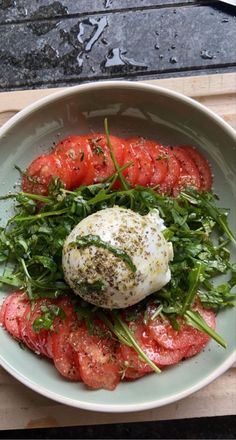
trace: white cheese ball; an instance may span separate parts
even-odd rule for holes
[[[145,217],[128,209],[114,207],[99,211],[82,220],[71,232],[64,243],[63,254],[63,268],[66,281],[75,293],[91,304],[108,309],[123,308],[134,305],[152,293],[159,290],[170,281],[171,275],[168,264],[173,257],[172,244],[166,241],[161,231],[165,228],[163,221],[160,217],[158,210],[154,210]],[[76,237],[94,235],[104,242],[123,251],[129,256],[136,268],[135,272],[122,258],[114,254],[111,250],[91,244],[83,248],[75,247]],[[97,288],[91,288],[94,282]]]

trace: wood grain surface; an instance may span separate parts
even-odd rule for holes
[[[17,381],[0,367],[0,429],[15,429],[87,425],[164,420],[209,416],[236,415],[236,363],[233,367],[212,383],[190,396],[175,403],[156,409],[132,413],[109,414],[85,411],[69,407],[50,400],[33,392]],[[232,126],[236,128],[236,74],[217,75],[171,79],[167,79],[148,81],[150,83],[178,91],[192,97],[205,105],[219,115]],[[54,93],[57,89],[44,89],[40,90],[0,93],[0,125],[7,121],[13,114],[42,97]]]

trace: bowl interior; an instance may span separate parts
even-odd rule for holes
[[[45,100],[39,105],[15,119],[10,127],[2,132],[0,139],[1,168],[0,173],[0,196],[18,188],[19,174],[14,167],[15,163],[23,170],[37,156],[50,150],[61,139],[70,134],[82,134],[104,130],[104,117],[108,118],[110,134],[122,136],[140,135],[155,139],[165,144],[189,144],[198,147],[209,160],[212,165],[214,176],[214,189],[220,198],[219,205],[230,208],[229,223],[236,232],[236,182],[235,169],[236,147],[231,131],[216,118],[191,101],[162,89],[134,84],[117,82],[78,87],[69,90],[65,93]],[[66,382],[59,376],[51,363],[34,355],[27,350],[23,350],[0,328],[1,341],[0,354],[3,366],[24,383],[43,394],[65,403],[83,408],[110,411],[126,411],[158,406],[178,399],[192,392],[214,378],[229,366],[235,351],[235,339],[236,317],[235,310],[231,309],[220,313],[217,320],[217,329],[229,345],[225,351],[212,342],[207,346],[206,350],[196,357],[183,362],[176,366],[165,369],[161,375],[152,374],[137,381],[120,384],[115,391],[88,391],[83,385]],[[12,213],[12,205],[9,201],[3,203],[4,209],[1,213],[1,223],[5,224],[6,220]],[[7,292],[1,287],[0,302]]]

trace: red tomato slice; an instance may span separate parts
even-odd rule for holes
[[[154,186],[158,185],[163,182],[163,181],[167,175],[168,169],[168,148],[161,145],[154,141],[150,141],[146,140],[145,145],[148,150],[153,162],[154,171],[152,176],[150,186]]]
[[[85,326],[83,326],[71,334],[70,342],[77,355],[77,360],[82,380],[89,388],[96,389],[103,388],[109,390],[114,390],[120,381],[120,367],[116,357],[116,342],[110,337],[108,338],[89,334]]]
[[[11,295],[8,295],[4,300],[0,307],[0,325],[4,326],[5,328],[4,320],[5,322],[5,314],[8,303],[11,301]]]
[[[28,336],[28,323],[30,315],[32,311],[32,307],[29,301],[28,300],[27,306],[24,313],[20,318],[19,321],[19,328],[20,340],[31,350],[35,352],[35,347],[32,343]]]
[[[140,137],[134,137],[126,139],[126,145],[128,145],[128,148],[132,148],[138,167],[139,172],[137,178],[136,185],[146,186],[150,186],[151,180],[152,175],[153,177],[154,171],[154,164],[148,148],[146,146],[146,142],[144,138]]]
[[[75,381],[80,381],[81,379],[76,357],[75,353],[70,343],[71,332],[71,328],[69,324],[66,325],[62,323],[61,325],[57,327],[57,331],[52,334],[51,337],[52,351],[54,364],[60,374],[70,380]]]
[[[204,346],[201,342],[201,344],[195,345],[190,346],[186,353],[185,354],[185,359],[190,358],[194,356],[202,351],[205,345]]]
[[[111,156],[109,148],[107,144],[107,139],[105,135],[98,133],[93,134],[86,136],[92,152],[92,158],[95,171],[94,183],[100,182],[112,175],[115,171],[115,169]],[[110,135],[110,140],[115,157],[119,165],[121,166],[123,162],[124,152],[124,143],[121,138],[114,136]]]
[[[139,164],[136,159],[135,152],[133,148],[130,144],[126,142],[125,145],[124,157],[124,161],[123,165],[130,163],[128,162],[132,162],[122,173],[125,178],[129,183],[131,187],[135,187],[137,184],[139,173],[140,173]]]
[[[4,320],[4,324],[6,329],[14,338],[19,339],[20,339],[20,334],[18,321],[24,314],[26,308],[28,304],[28,300],[25,294],[21,291],[14,292],[16,293],[11,294],[6,306]]]
[[[50,333],[50,337],[48,343],[48,350],[51,351],[55,367],[56,367],[60,374],[70,380],[75,381],[80,381],[81,379],[79,370],[76,362],[76,358],[75,353],[70,343],[70,336],[73,331],[77,328],[78,323],[76,315],[72,305],[70,299],[65,297],[57,300],[56,304],[65,312],[66,318],[62,320],[59,318],[55,318],[53,326],[53,329]]]
[[[35,305],[31,307],[27,310],[28,312],[27,316],[24,316],[25,322],[25,326],[21,325],[21,333],[23,334],[27,344],[29,348],[33,349],[37,354],[41,354],[45,356],[50,357],[47,349],[47,342],[49,334],[49,330],[41,329],[37,334],[34,330],[33,325],[35,320],[40,317],[43,313],[41,309],[42,305],[46,307],[53,301],[44,299],[38,299]]]
[[[148,324],[148,329],[151,335],[160,345],[166,349],[172,350],[176,350],[185,348],[188,349],[193,346],[197,346],[201,345],[202,349],[206,344],[210,338],[209,336],[202,332],[185,323],[181,317],[177,319],[180,325],[180,331],[174,330],[168,319],[163,319],[159,316],[152,321],[151,319]],[[213,311],[204,309],[199,305],[194,308],[196,309],[206,321],[209,326],[213,328],[215,327],[215,316]]]
[[[185,348],[173,350],[166,349],[157,343],[152,337],[149,332],[147,327],[141,322],[136,321],[128,325],[134,333],[136,339],[143,351],[154,364],[161,368],[165,366],[170,365],[177,363],[184,358],[186,352]],[[127,377],[131,378],[132,372],[135,376],[136,372],[140,373],[140,375],[154,371],[148,364],[141,360],[139,356],[133,348],[123,345],[120,346],[121,355],[123,358],[123,364],[124,376],[126,377],[125,367],[127,370]]]
[[[43,155],[34,160],[28,168],[22,180],[22,188],[24,192],[25,192],[43,195],[48,195],[48,187],[53,177],[59,177],[65,185],[66,188],[71,189],[71,174],[65,160],[62,156],[56,155],[50,154],[52,155]]]
[[[167,158],[168,168],[167,173],[163,180],[161,182],[159,188],[159,192],[163,193],[164,194],[171,194],[174,187],[179,178],[180,174],[180,169],[181,169],[179,160],[177,159],[173,153],[172,149],[169,147],[164,147],[163,154],[168,157]]]
[[[71,189],[76,189],[80,184],[88,185],[93,183],[95,172],[93,164],[93,155],[88,141],[87,136],[82,136],[72,135],[64,139],[55,147],[54,152],[57,155],[66,157],[66,165],[69,169],[71,174]]]
[[[211,168],[209,163],[205,158],[198,150],[191,146],[184,146],[183,148],[187,151],[190,157],[194,162],[198,169],[200,175],[201,181],[201,190],[206,191],[210,191],[212,186],[213,180]]]
[[[173,153],[179,161],[181,166],[180,174],[177,182],[173,188],[173,195],[175,196],[184,188],[189,187],[193,187],[200,191],[201,185],[201,180],[199,172],[197,167],[194,162],[191,158],[188,153],[184,148],[175,146],[173,149]]]

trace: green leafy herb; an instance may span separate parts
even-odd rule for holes
[[[136,267],[127,253],[121,249],[114,246],[109,243],[104,241],[97,235],[96,235],[88,234],[90,235],[81,236],[77,236],[75,242],[70,243],[70,246],[75,246],[79,248],[84,248],[92,245],[98,247],[100,247],[106,249],[125,262],[132,272],[136,272]]]
[[[42,304],[41,308],[42,314],[35,319],[32,326],[34,331],[37,333],[39,333],[41,329],[52,330],[53,328],[54,318],[58,317],[63,320],[67,317],[63,309],[58,306],[54,304],[51,304],[47,306]]]
[[[92,283],[87,282],[83,281],[82,282],[80,281],[76,283],[81,292],[82,293],[86,294],[91,293],[95,291],[101,291],[105,289],[106,285],[103,280],[97,280]]]

